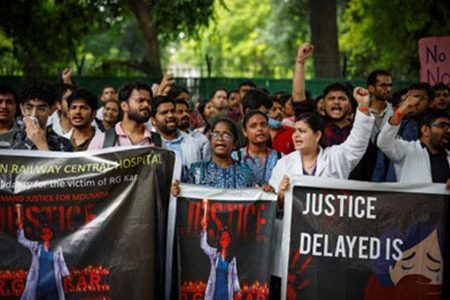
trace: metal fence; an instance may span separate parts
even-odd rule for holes
[[[246,78],[177,78],[175,80],[177,84],[184,86],[191,92],[193,101],[201,99],[209,98],[212,92],[218,88],[224,88],[228,90],[236,89],[243,80],[248,80]],[[104,85],[111,85],[118,89],[124,83],[136,81],[147,82],[150,86],[154,83],[158,83],[160,79],[151,79],[143,77],[75,77],[74,82],[78,85],[90,90],[100,96]],[[292,79],[276,79],[252,78],[258,87],[267,89],[272,93],[282,91],[291,92],[292,86]],[[323,89],[329,84],[338,81],[343,83],[343,79],[336,79],[329,78],[325,79],[315,79],[306,81],[306,88],[311,92],[312,96],[316,96],[322,93]],[[16,76],[1,76],[0,83],[8,85],[19,91],[28,81],[35,79]],[[410,85],[413,82],[407,81],[394,81],[393,91]],[[347,82],[354,86],[366,86],[365,80],[348,80]],[[48,80],[55,81],[55,78],[40,78]]]

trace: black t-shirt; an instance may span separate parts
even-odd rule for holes
[[[450,177],[450,169],[447,158],[447,153],[444,149],[437,154],[433,154],[427,149],[429,154],[430,160],[432,179],[433,183],[446,183],[447,181]]]

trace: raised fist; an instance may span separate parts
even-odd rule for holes
[[[360,87],[356,87],[353,92],[353,96],[357,102],[358,103],[358,107],[363,107],[367,108],[369,105],[369,93],[367,89]]]
[[[68,66],[67,68],[62,71],[62,79],[65,84],[72,84],[72,70],[71,66]]]
[[[314,46],[312,44],[308,43],[303,43],[299,46],[297,54],[296,61],[300,63],[304,63],[312,54],[314,50]]]
[[[420,101],[420,99],[414,96],[408,94],[410,93],[408,92],[405,97],[405,100],[401,102],[398,109],[401,113],[403,115],[407,115],[410,113],[414,112],[417,108],[418,105]]]

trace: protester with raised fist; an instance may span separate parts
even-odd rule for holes
[[[316,113],[305,113],[296,118],[295,131],[292,137],[296,151],[280,159],[274,169],[269,183],[277,190],[281,203],[284,198],[284,194],[288,188],[290,180],[297,175],[304,175],[347,179],[351,171],[359,162],[366,150],[369,141],[374,119],[368,112],[369,100],[369,94],[367,90],[359,87],[354,90],[354,97],[358,103],[358,107],[353,128],[350,133],[349,137],[342,144],[329,147],[324,149],[320,144],[324,127],[320,115]]]

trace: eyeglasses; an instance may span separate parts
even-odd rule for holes
[[[49,106],[47,105],[35,105],[37,106],[30,104],[26,104],[23,106],[26,113],[32,114],[34,110],[36,113],[40,113],[41,114],[46,113],[49,108]]]
[[[434,122],[436,123],[432,123],[431,126],[440,128],[441,129],[446,129],[444,130],[450,129],[450,123],[444,122]]]
[[[221,139],[226,140],[224,141],[229,141],[233,140],[233,136],[234,137],[231,133],[223,132],[212,132],[211,134],[211,138],[216,140]]]

